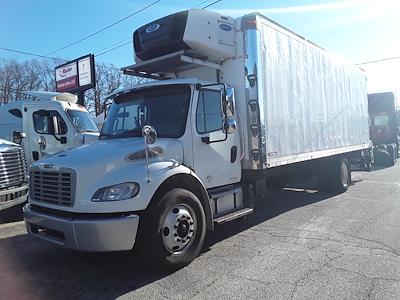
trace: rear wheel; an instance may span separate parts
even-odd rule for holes
[[[345,158],[337,158],[329,161],[325,163],[323,168],[321,168],[319,176],[320,188],[323,190],[336,193],[342,193],[346,191],[351,183],[351,170],[349,160]]]
[[[390,157],[390,166],[396,165],[395,164],[397,160],[397,149],[396,145],[392,145],[394,146],[388,146],[388,150]]]
[[[360,167],[364,170],[370,172],[372,168],[372,165],[371,158],[368,154],[368,156],[362,157]]]
[[[149,211],[146,215],[140,232],[139,243],[143,260],[156,269],[169,272],[174,271],[189,264],[197,257],[201,250],[205,238],[206,228],[205,215],[199,199],[192,192],[179,188],[175,188],[164,195]]]

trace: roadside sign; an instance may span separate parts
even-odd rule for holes
[[[94,55],[89,54],[56,67],[55,69],[56,87],[56,92],[69,92],[78,94],[82,93],[86,90],[95,87],[95,72]]]

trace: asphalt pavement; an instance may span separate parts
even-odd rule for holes
[[[219,226],[215,232],[209,232],[201,255],[190,265],[172,274],[158,274],[150,270],[134,252],[106,253],[95,254],[70,251],[35,239],[27,235],[22,221],[0,223],[0,299],[221,299],[400,299],[400,163],[393,167],[367,172],[354,172],[352,185],[346,193],[335,196],[318,192],[313,186],[312,182],[299,184],[280,190],[268,192],[263,199],[257,199],[255,213],[245,218]]]

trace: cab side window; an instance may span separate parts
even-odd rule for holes
[[[196,112],[196,124],[197,132],[201,134],[215,131],[222,130],[223,120],[223,115],[221,105],[221,97],[220,92],[211,90],[201,90],[199,94],[199,99]]]
[[[35,131],[41,134],[48,134],[63,135],[67,133],[67,127],[65,122],[62,118],[57,111],[50,111],[40,110],[33,113],[33,122]]]

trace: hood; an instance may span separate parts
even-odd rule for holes
[[[100,133],[98,132],[85,132],[83,138],[83,144],[86,144],[94,142],[98,140]]]
[[[92,143],[83,145],[79,147],[53,155],[47,158],[43,159],[39,162],[32,165],[40,167],[46,165],[53,165],[56,167],[63,167],[76,169],[76,170],[88,167],[98,166],[97,171],[104,169],[105,172],[107,167],[111,165],[116,169],[120,164],[122,168],[128,163],[144,163],[145,159],[144,143],[143,138],[134,138],[112,139],[102,140]],[[165,139],[159,138],[155,144],[149,146],[149,161],[169,161],[173,159],[181,163],[183,162],[183,147],[180,141],[173,139]]]
[[[10,141],[2,139],[0,139],[0,147],[5,148],[5,147],[14,146],[19,146],[19,145]]]

